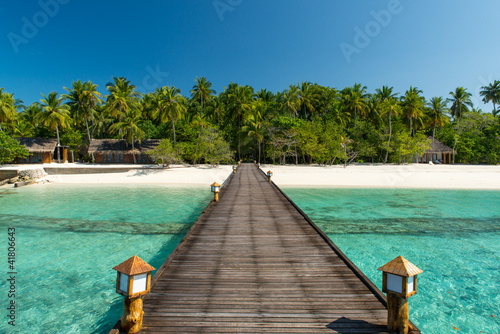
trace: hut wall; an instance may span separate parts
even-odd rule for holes
[[[103,153],[94,153],[93,156],[94,154],[94,159],[95,163],[102,163],[104,162],[103,157]]]

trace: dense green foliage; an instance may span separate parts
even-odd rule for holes
[[[0,164],[12,162],[17,158],[22,158],[27,157],[29,153],[27,149],[23,146],[16,140],[8,136],[4,133],[0,131]]]
[[[108,95],[101,97],[94,83],[75,81],[60,98],[55,91],[42,98],[41,102],[26,106],[14,99],[13,95],[0,88],[0,131],[12,137],[56,137],[84,156],[91,138],[124,138],[131,146],[144,139],[166,139],[153,155],[155,160],[167,164],[177,161],[216,164],[229,162],[233,159],[283,164],[288,163],[347,164],[357,162],[405,163],[415,161],[429,146],[429,137],[435,137],[455,150],[454,161],[458,163],[498,163],[500,158],[500,125],[497,108],[500,96],[500,82],[496,81],[482,88],[481,94],[484,102],[493,104],[492,113],[484,113],[473,108],[470,92],[459,86],[446,97],[425,98],[422,91],[416,87],[410,87],[403,95],[393,91],[392,87],[384,86],[370,93],[360,83],[340,90],[307,82],[298,83],[281,92],[273,93],[264,89],[256,92],[251,86],[231,83],[218,94],[213,90],[211,82],[204,78],[197,78],[189,96],[183,96],[177,87],[159,87],[153,92],[141,95],[130,81],[120,77],[107,84]]]

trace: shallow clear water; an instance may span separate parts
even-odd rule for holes
[[[418,293],[409,299],[410,319],[426,334],[456,333],[458,328],[459,333],[500,333],[500,191],[415,190],[395,189],[328,189],[284,188],[287,194],[380,289],[383,278],[378,268],[399,255],[404,257],[425,271],[419,277]]]
[[[205,187],[190,186],[176,187],[130,185],[111,186],[59,185],[52,184],[32,186],[16,189],[0,190],[0,230],[6,247],[8,227],[16,227],[16,327],[11,327],[2,319],[0,326],[0,333],[107,333],[123,313],[123,297],[115,293],[116,272],[112,268],[135,254],[158,269],[200,214],[211,198],[210,190]],[[6,280],[0,282],[3,305],[8,302]],[[3,270],[4,274],[8,271],[5,249]],[[5,320],[6,309],[0,313]]]

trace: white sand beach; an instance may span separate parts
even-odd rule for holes
[[[417,164],[400,165],[365,164],[361,165],[352,165],[345,168],[341,166],[294,166],[262,165],[261,169],[266,172],[271,169],[274,174],[272,179],[279,186],[321,187],[370,187],[393,188],[424,188],[447,189],[483,189],[500,190],[500,166],[474,165],[439,165]],[[55,183],[72,184],[115,184],[119,183],[170,184],[191,184],[208,185],[215,181],[221,183],[229,176],[233,166],[225,165],[219,167],[175,165],[168,169],[154,168],[150,166],[125,172],[113,173],[101,173],[49,175],[45,179]],[[51,164],[43,167],[86,168],[116,168],[116,165]],[[0,169],[9,168],[40,168],[41,166],[29,165],[19,166],[11,165]],[[128,167],[138,168],[136,164]],[[117,167],[127,167],[122,164]]]

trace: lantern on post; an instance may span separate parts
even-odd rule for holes
[[[151,284],[151,272],[156,269],[137,256],[133,256],[124,262],[112,268],[117,271],[117,277],[116,292],[124,296],[124,313],[121,319],[121,329],[126,332],[131,334],[136,333],[141,329],[143,317],[143,304],[141,296],[150,292]]]
[[[221,185],[216,182],[214,182],[211,186],[211,190],[214,194],[214,200],[215,202],[219,202],[219,194]]]
[[[261,164],[259,163],[257,163],[257,167],[260,168]]]
[[[269,170],[267,173],[268,181],[269,182],[271,182],[271,177],[273,176],[273,172]]]
[[[409,330],[409,319],[408,298],[417,293],[417,275],[424,272],[401,256],[398,257],[378,269],[383,272],[383,286],[382,291],[387,293],[388,311],[388,319],[387,324],[389,332],[396,332],[400,334],[407,334]]]
[[[233,169],[233,173],[236,173],[237,168],[238,167],[234,165],[232,168]]]
[[[241,161],[242,160],[238,161],[238,166],[241,166]]]

